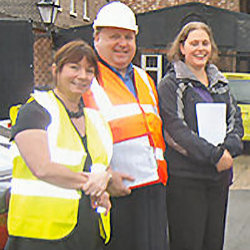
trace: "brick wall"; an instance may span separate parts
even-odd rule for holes
[[[149,11],[172,6],[179,5],[191,2],[198,2],[217,7],[227,9],[233,11],[239,11],[240,9],[240,0],[167,0],[169,1],[163,0],[121,0],[121,2],[123,2],[133,9],[136,13],[141,13]]]
[[[76,15],[70,15],[70,0],[60,0],[60,6],[62,9],[62,11],[59,11],[57,17],[56,22],[56,26],[64,28],[74,27],[77,26],[86,25],[92,23],[96,15],[97,10],[102,6],[108,2],[105,0],[87,0],[87,15],[89,18],[89,20],[83,18],[83,0],[75,0],[75,9]]]
[[[33,54],[34,76],[34,83],[36,86],[47,85],[51,85],[52,83],[51,64],[52,66],[52,47],[53,47],[51,38],[50,33],[46,33],[39,30],[33,30],[34,35]]]

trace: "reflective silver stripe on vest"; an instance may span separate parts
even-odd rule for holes
[[[110,107],[109,112],[105,112],[105,118],[107,121],[111,121],[117,119],[123,118],[135,115],[141,114],[142,112],[137,103],[133,103],[131,104],[117,105]],[[101,112],[103,112],[102,109]]]
[[[159,178],[157,170],[157,164],[154,152],[154,149],[150,146],[149,141],[147,136],[137,138],[128,140],[118,143],[114,144],[113,156],[111,162],[111,168],[115,171],[117,171],[128,174],[135,178],[135,181],[131,182],[125,180],[124,183],[127,186],[135,186],[158,180]]]
[[[133,64],[134,69],[136,69],[139,74],[140,75],[144,82],[147,86],[149,90],[151,96],[154,102],[155,106],[157,106],[157,102],[155,98],[155,95],[154,94],[148,78],[147,75],[147,73],[142,69],[134,65]]]
[[[145,113],[152,113],[158,116],[159,117],[158,111],[156,107],[149,104],[142,104],[141,106],[143,109]]]
[[[103,138],[103,141],[106,142],[102,145],[105,147],[106,153],[108,157],[108,162],[110,162],[112,156],[113,150],[113,141],[111,129],[110,131],[106,131],[109,129],[104,125],[103,120],[104,120],[103,116],[101,119],[100,114],[100,112],[86,108],[85,107],[85,111],[88,115],[89,120],[90,119],[97,129],[97,133],[98,133],[100,138]]]
[[[51,155],[54,159],[51,160],[54,161],[55,157],[53,157],[54,153],[53,151],[57,146],[57,141],[59,130],[60,115],[59,112],[58,105],[55,98],[51,98],[49,94],[46,92],[36,91],[35,90],[33,95],[36,101],[42,106],[50,113],[51,117],[51,122],[47,129],[48,137],[49,147],[51,151]]]
[[[133,115],[137,115],[142,113],[141,109],[142,108],[145,113],[152,113],[158,116],[158,111],[156,107],[150,104],[141,104],[141,108],[138,104],[139,103],[133,103],[118,105],[112,105],[106,93],[102,87],[100,86],[96,80],[93,80],[91,87],[96,103],[100,111],[108,122],[117,119],[125,118]]]
[[[75,166],[79,165],[82,161],[84,155],[88,155],[84,152],[79,152],[71,150],[58,148],[54,148],[53,151],[53,156],[51,153],[51,161],[65,165]]]
[[[13,194],[17,194],[27,196],[51,197],[70,199],[80,199],[80,195],[76,190],[72,189],[68,189],[56,186],[40,180],[33,180],[21,179],[13,178],[11,182],[11,193]]]
[[[160,148],[155,148],[155,156],[157,160],[159,160],[163,161],[164,159],[163,150]]]
[[[52,121],[51,122],[47,129],[48,137],[49,148],[51,153],[51,161],[62,164],[67,165],[72,165],[70,166],[79,165],[81,162],[83,157],[86,153],[82,150],[83,151],[75,151],[68,149],[63,149],[58,147],[57,144],[57,137],[58,139],[60,116],[59,111],[58,104],[55,97],[52,98],[49,93],[45,92],[37,91],[35,91],[33,95],[36,101],[41,105],[50,113]]]
[[[94,78],[91,85],[91,89],[94,96],[95,101],[97,105],[98,106],[100,111],[103,115],[108,122],[108,120],[107,118],[111,108],[112,108],[113,105],[112,104],[103,88],[101,87],[96,79],[97,78]]]

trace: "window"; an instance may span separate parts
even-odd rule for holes
[[[55,5],[58,6],[57,10],[61,12],[62,12],[62,9],[60,5],[60,0],[54,0]]]
[[[75,4],[76,6],[75,0],[71,0],[70,3],[70,15],[74,17],[77,17],[76,8]]]
[[[141,66],[146,72],[150,74],[150,76],[154,79],[155,83],[159,83],[162,77],[162,55],[141,55]]]
[[[248,53],[238,52],[236,56],[236,72],[249,72],[250,68],[250,54]]]
[[[90,21],[90,19],[88,15],[88,1],[87,0],[83,0],[83,20],[86,21]]]
[[[250,14],[250,4],[249,0],[240,0],[240,11],[243,12]]]

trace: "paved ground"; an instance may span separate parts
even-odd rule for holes
[[[231,190],[229,197],[229,208],[228,213],[226,230],[225,243],[224,250],[250,250],[250,190]]]
[[[230,189],[229,202],[227,221],[226,229],[225,244],[224,250],[250,250],[250,154],[241,156],[235,160],[234,175],[234,183]]]
[[[233,184],[231,188],[231,189],[236,190],[240,189],[241,190],[250,190],[250,153],[246,154],[248,155],[243,155],[235,159],[234,166],[234,177]],[[249,249],[250,250],[250,246]]]

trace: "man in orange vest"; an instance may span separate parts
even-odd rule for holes
[[[116,250],[168,250],[167,229],[165,187],[167,180],[167,165],[163,155],[165,148],[162,132],[162,122],[159,115],[158,98],[154,82],[145,71],[131,63],[136,51],[136,35],[138,31],[135,16],[131,9],[121,2],[111,2],[100,9],[94,22],[94,45],[99,58],[99,77],[92,82],[91,91],[84,95],[84,102],[87,106],[99,109],[109,123],[112,131],[114,141],[113,154],[111,162],[112,181],[109,188],[112,199],[111,221],[112,229],[112,239],[105,249]]]

